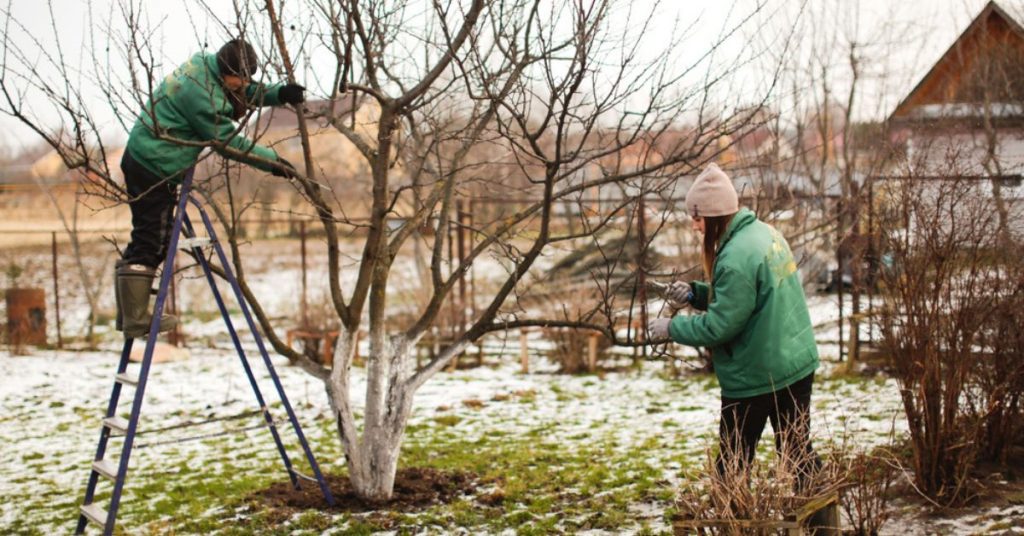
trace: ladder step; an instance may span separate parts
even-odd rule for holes
[[[298,478],[304,480],[315,483],[320,482],[316,478],[306,475],[294,469],[291,469],[290,472]]]
[[[91,521],[102,526],[106,524],[107,516],[107,512],[97,504],[93,503],[93,504],[84,505],[80,506],[81,514]]]
[[[119,466],[108,460],[99,460],[93,462],[92,469],[101,475],[111,480],[116,480],[117,474]]]
[[[209,246],[212,242],[210,238],[206,237],[194,237],[190,238],[180,238],[178,244],[179,249],[187,249],[199,248]]]
[[[103,425],[111,429],[111,430],[118,431],[122,433],[126,433],[129,426],[128,420],[117,416],[103,419]]]
[[[137,386],[138,382],[138,377],[125,372],[115,375],[115,381],[122,384],[126,385]]]

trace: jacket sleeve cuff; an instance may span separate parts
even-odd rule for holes
[[[708,284],[702,281],[692,281],[690,284],[693,297],[690,301],[690,303],[694,308],[702,311],[706,311],[708,307],[709,288]]]
[[[278,106],[282,104],[279,98],[279,91],[283,84],[265,85],[261,83],[253,83],[246,89],[247,97],[252,104],[257,107],[270,106]]]
[[[242,155],[224,153],[225,156],[234,160],[239,161],[257,168],[263,171],[271,171],[274,169],[272,163],[279,159],[277,154],[273,149],[255,143],[247,139],[235,137],[229,144],[233,150],[246,153]]]
[[[671,320],[668,326],[669,337],[676,343],[681,344],[686,344],[686,342],[683,338],[683,325],[687,320],[684,315],[676,315]]]

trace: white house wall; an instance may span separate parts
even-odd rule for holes
[[[1019,131],[1004,131],[999,132],[996,141],[995,155],[998,166],[989,165],[986,169],[988,143],[984,131],[977,131],[934,135],[918,134],[908,140],[906,166],[898,175],[943,177],[954,176],[963,176],[1020,175],[1024,174],[1024,138]],[[1024,194],[1018,187],[1006,193],[1014,197]]]

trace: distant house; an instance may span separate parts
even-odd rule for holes
[[[980,180],[985,190],[1005,201],[1016,229],[1024,222],[1024,128],[1024,29],[1018,20],[994,2],[989,2],[925,76],[899,104],[888,119],[890,139],[897,148],[899,157],[887,176],[896,178],[941,179],[955,176]]]
[[[777,163],[794,157],[795,152],[789,140],[775,132],[769,127],[762,125],[748,132],[737,140],[735,144],[735,150],[737,154],[737,160],[747,166],[771,166]]]
[[[22,189],[26,186],[36,187],[32,182],[31,171],[31,163],[4,163],[0,164],[0,193]]]
[[[325,197],[340,208],[344,218],[354,221],[364,220],[370,216],[372,207],[372,173],[366,158],[341,129],[349,129],[359,134],[372,150],[376,150],[377,130],[380,108],[377,101],[365,95],[358,97],[344,95],[334,100],[310,100],[302,105],[306,119],[305,123],[309,136],[310,154],[315,172],[315,180],[331,189]],[[250,121],[247,134],[273,149],[300,170],[304,170],[304,155],[297,114],[289,107],[269,107],[263,109]],[[398,154],[403,142],[399,131],[392,145],[392,167],[389,178],[391,187],[396,191],[410,185],[411,181]],[[408,189],[406,194],[399,197],[391,208],[390,223],[396,225],[415,212],[415,203],[411,200],[412,191]],[[299,195],[281,201],[294,204],[299,201]],[[292,206],[288,210],[299,210]]]
[[[78,182],[101,182],[102,178],[94,172],[84,171],[82,167],[70,171],[66,166],[64,161],[56,150],[50,150],[31,164],[29,169],[32,183],[51,185],[71,185]],[[104,159],[114,182],[123,182],[123,178],[120,168],[120,161],[124,151],[124,146],[106,146],[101,156],[100,151],[94,151],[94,165],[100,167],[99,160]]]
[[[33,192],[38,191],[37,178],[34,171],[35,165],[48,152],[48,148],[39,146],[26,149],[15,155],[11,158],[0,161],[0,193]]]

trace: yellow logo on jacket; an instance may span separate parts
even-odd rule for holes
[[[770,234],[772,239],[772,243],[768,254],[765,259],[768,266],[775,278],[775,286],[780,285],[782,281],[797,272],[797,266],[789,248],[783,236],[775,228],[770,228]]]

